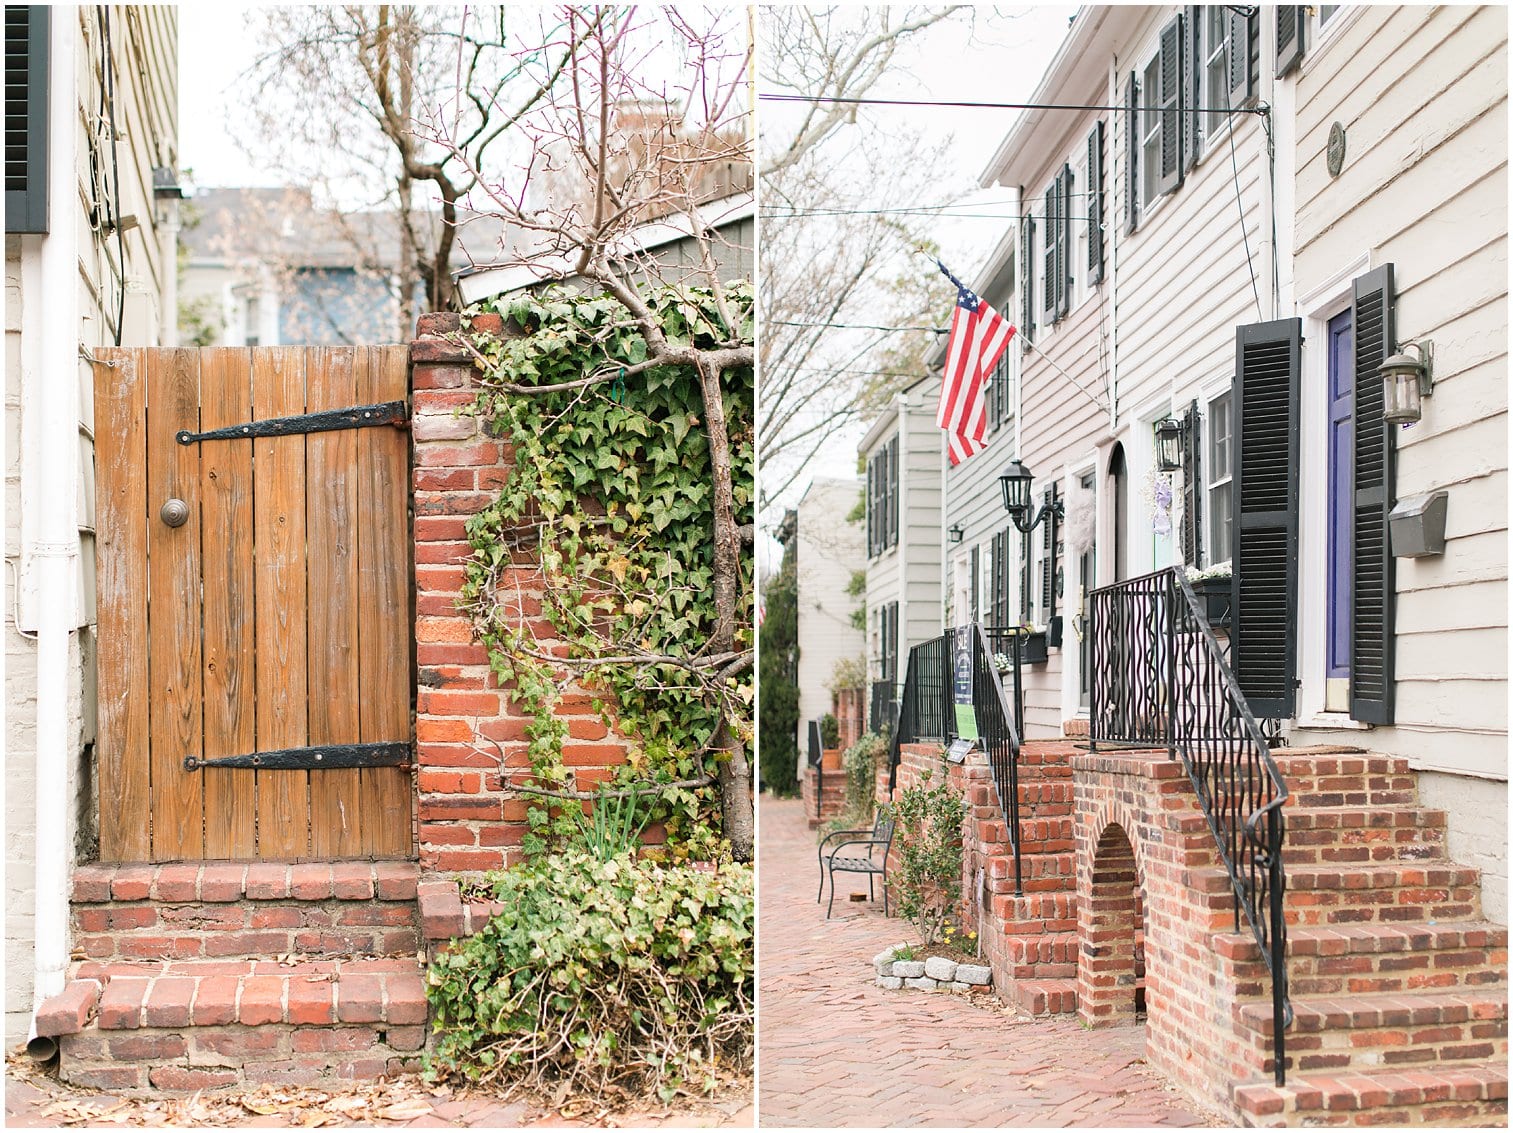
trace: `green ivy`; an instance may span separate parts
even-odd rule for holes
[[[511,607],[511,572],[540,567],[532,587],[544,591],[542,616],[572,659],[618,657],[637,650],[660,656],[694,657],[708,641],[717,620],[714,596],[713,481],[699,381],[690,366],[657,366],[582,389],[521,394],[502,387],[561,384],[647,361],[648,344],[629,312],[610,295],[591,296],[559,284],[541,292],[510,295],[481,307],[505,316],[503,335],[471,334],[482,374],[475,410],[489,430],[513,446],[513,467],[495,502],[468,520],[467,537],[473,549],[462,592],[499,679],[532,718],[527,727],[528,754],[536,785],[549,789],[572,785],[561,753],[568,726],[552,709],[561,694],[559,667],[526,651],[545,651]],[[632,751],[614,782],[666,784],[717,775],[716,756],[704,750],[722,717],[743,744],[753,740],[751,670],[713,693],[676,665],[617,662],[587,669],[580,683],[600,698],[601,718],[630,738]],[[647,286],[641,290],[672,345],[712,348],[753,339],[752,287],[730,284],[726,301],[739,325],[726,327],[712,292]],[[665,823],[669,855],[715,859],[728,851],[721,837],[718,790],[661,787],[650,820]],[[753,373],[748,367],[721,374],[731,451],[736,525],[752,524],[754,489]],[[526,853],[536,855],[567,840],[577,827],[570,816],[539,803],[529,806]],[[740,555],[740,609],[750,606],[751,555]],[[742,617],[735,648],[752,648],[752,626]]]

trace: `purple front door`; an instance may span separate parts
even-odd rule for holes
[[[1326,710],[1348,710],[1351,646],[1352,605],[1353,505],[1353,414],[1354,404],[1351,312],[1349,308],[1328,322],[1328,556],[1326,634]]]

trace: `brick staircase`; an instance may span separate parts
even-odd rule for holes
[[[817,775],[816,769],[806,764],[801,775],[800,789],[809,828],[814,829],[840,815],[845,810],[846,788],[846,772],[842,769],[826,770]],[[816,802],[816,790],[821,791],[821,798]]]
[[[37,1020],[38,1033],[60,1041],[60,1076],[77,1085],[110,1090],[187,1090],[256,1083],[308,1084],[329,1078],[370,1078],[415,1067],[425,1041],[427,1012],[417,908],[418,865],[411,862],[356,862],[319,864],[223,863],[80,867],[73,876],[74,959],[64,991],[43,1005]]]
[[[984,919],[984,951],[993,967],[995,987],[1000,997],[1032,1017],[1075,1012],[1078,950],[1072,772],[1067,760],[1077,748],[1065,741],[1028,741],[1021,746],[1019,768],[1022,895],[1015,897],[1012,851],[988,766],[980,761],[967,768],[977,847],[985,862],[989,906]]]
[[[1506,1121],[1508,1074],[1507,927],[1483,921],[1479,872],[1448,861],[1444,845],[1445,813],[1418,805],[1417,781],[1406,760],[1349,749],[1283,750],[1273,753],[1291,792],[1286,847],[1290,993],[1295,1019],[1287,1034],[1287,1084],[1279,1089],[1272,1081],[1270,984],[1258,949],[1249,933],[1219,933],[1213,936],[1220,988],[1233,991],[1232,1024],[1256,1076],[1233,1087],[1232,1098],[1241,1119],[1251,1125],[1466,1124]],[[1192,870],[1193,886],[1227,905],[1229,885],[1220,868]]]

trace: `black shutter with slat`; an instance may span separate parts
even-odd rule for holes
[[[1017,332],[1029,339],[1033,339],[1035,327],[1034,283],[1034,246],[1035,226],[1033,216],[1026,213],[1023,219],[1021,257],[1021,322]]]
[[[1158,196],[1180,187],[1183,175],[1182,122],[1183,101],[1182,94],[1182,17],[1179,13],[1163,29],[1160,36],[1159,65],[1159,90],[1156,104],[1160,106],[1159,166],[1155,189]]]
[[[1057,266],[1059,251],[1060,229],[1058,214],[1061,201],[1059,173],[1046,191],[1044,198],[1044,217],[1045,225],[1043,259],[1043,294],[1042,307],[1047,327],[1055,323],[1058,313],[1058,279]]]
[[[1031,585],[1032,571],[1030,534],[1021,533],[1021,556],[1019,622],[1028,622],[1033,620],[1033,613],[1031,605]]]
[[[1254,92],[1254,79],[1250,52],[1252,19],[1244,12],[1230,8],[1227,15],[1229,47],[1228,55],[1229,81],[1228,104],[1231,108],[1242,106]]]
[[[1202,556],[1201,504],[1203,491],[1200,452],[1198,403],[1193,401],[1183,418],[1182,447],[1183,502],[1182,536],[1183,560],[1186,565],[1202,568]]]
[[[50,9],[44,5],[5,6],[5,123],[6,177],[5,226],[7,233],[48,233],[47,137]]]
[[[1088,268],[1090,285],[1095,286],[1104,279],[1104,245],[1103,240],[1104,198],[1104,121],[1099,119],[1089,136],[1087,164],[1088,174]]]
[[[1353,281],[1352,323],[1354,338],[1354,489],[1353,612],[1351,659],[1350,714],[1353,719],[1372,724],[1392,724],[1395,704],[1394,642],[1395,572],[1389,545],[1387,518],[1394,498],[1395,457],[1391,427],[1383,418],[1383,384],[1376,370],[1385,358],[1395,352],[1394,265],[1386,264]]]
[[[1131,71],[1128,77],[1126,91],[1126,232],[1133,232],[1138,226],[1140,216],[1139,205],[1139,181],[1138,158],[1140,147],[1139,112],[1139,86],[1135,72]]]
[[[1058,212],[1059,223],[1057,264],[1058,318],[1067,315],[1070,309],[1072,266],[1071,218],[1074,183],[1073,173],[1069,164],[1065,164],[1061,173]]]
[[[1187,6],[1183,25],[1184,89],[1184,110],[1182,134],[1184,161],[1183,170],[1191,170],[1197,163],[1200,145],[1201,78],[1204,72],[1204,54],[1208,46],[1203,41],[1203,10],[1197,6]]]
[[[889,489],[890,507],[889,522],[890,546],[898,544],[900,533],[900,504],[901,488],[899,462],[899,438],[895,436],[889,447]]]
[[[1050,484],[1043,493],[1043,505],[1047,509],[1043,527],[1043,555],[1041,577],[1041,594],[1047,622],[1056,614],[1056,598],[1054,584],[1056,576],[1057,554],[1057,519],[1052,508],[1057,498],[1056,484]]]
[[[1276,11],[1276,22],[1277,38],[1275,75],[1280,78],[1292,71],[1300,62],[1304,52],[1304,31],[1305,25],[1302,6],[1277,6]]]
[[[1294,714],[1297,661],[1296,601],[1298,576],[1298,444],[1301,320],[1291,319],[1237,327],[1233,418],[1237,431],[1233,468],[1232,591],[1232,654],[1237,680],[1257,717],[1286,719]]]
[[[866,482],[866,509],[867,552],[869,559],[876,556],[876,526],[875,521],[877,506],[876,473],[876,457],[874,456],[867,461]]]
[[[980,579],[980,544],[971,547],[970,558],[969,608],[971,622],[975,623],[979,621],[980,608],[979,603]]]

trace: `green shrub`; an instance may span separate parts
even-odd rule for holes
[[[819,726],[821,737],[822,747],[827,750],[839,747],[840,737],[839,722],[833,714],[827,713],[819,719]]]
[[[842,764],[846,779],[845,805],[843,811],[829,826],[833,829],[852,829],[870,826],[876,804],[876,770],[879,757],[887,750],[887,739],[876,733],[866,733],[842,754]]]
[[[894,876],[900,895],[899,904],[904,916],[913,923],[926,947],[935,944],[960,900],[963,857],[962,830],[967,805],[959,792],[953,789],[943,775],[940,784],[931,787],[933,772],[927,769],[921,781],[902,790],[894,802],[883,807],[895,823],[895,841],[900,853],[900,869]]]
[[[428,1063],[432,1074],[484,1081],[501,1078],[535,1091],[670,1097],[681,1091],[711,1091],[725,1072],[745,1072],[753,1053],[753,880],[749,867],[726,865],[717,874],[620,857],[605,862],[574,848],[492,876],[493,896],[506,907],[480,933],[452,945],[428,971],[428,989],[437,1041]]]

